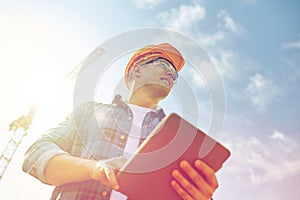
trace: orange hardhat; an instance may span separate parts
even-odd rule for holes
[[[171,45],[167,43],[162,43],[164,44],[153,45],[149,45],[137,50],[130,58],[125,70],[125,82],[128,88],[128,73],[134,65],[138,63],[143,60],[145,60],[151,58],[161,57],[167,59],[175,68],[178,73],[181,70],[184,65],[184,59],[181,54],[176,48]]]

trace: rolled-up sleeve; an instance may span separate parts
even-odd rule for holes
[[[47,133],[43,135],[35,142],[31,145],[25,154],[25,158],[22,167],[23,171],[35,177],[44,183],[49,184],[46,179],[44,173],[46,167],[49,161],[54,157],[60,154],[69,154],[71,150],[74,137],[76,133],[76,127],[74,119],[74,115],[72,112],[64,121],[60,123],[54,128],[50,129]]]

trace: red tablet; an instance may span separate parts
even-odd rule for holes
[[[170,182],[172,178],[171,173],[173,169],[178,169],[180,160],[186,160],[192,163],[197,159],[204,161],[208,165],[215,171],[218,171],[222,166],[225,161],[230,155],[229,150],[213,139],[176,114],[173,113],[164,118],[137,150],[135,154],[130,158],[117,174],[117,178],[120,186],[120,192],[126,195],[131,200],[171,200],[181,199],[175,192],[170,185]]]

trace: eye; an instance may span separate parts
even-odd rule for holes
[[[173,78],[174,75],[173,74],[170,70],[169,72],[168,70],[167,75]]]

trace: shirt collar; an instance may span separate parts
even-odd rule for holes
[[[112,102],[113,107],[114,106],[118,106],[119,107],[128,109],[128,105],[122,100],[122,96],[120,94],[116,94]],[[162,108],[159,109],[154,111],[151,113],[155,113],[157,117],[159,117],[161,119],[165,117],[166,116]]]

